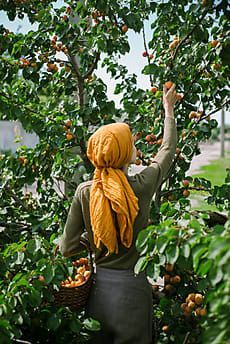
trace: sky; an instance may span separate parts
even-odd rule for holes
[[[142,33],[139,34],[134,32],[133,30],[129,29],[127,33],[129,42],[131,47],[130,52],[118,59],[119,63],[126,66],[128,68],[128,72],[131,74],[135,73],[137,76],[137,86],[143,89],[147,89],[151,87],[149,79],[149,76],[141,74],[141,72],[148,60],[142,56],[143,51],[145,50],[143,40]],[[8,19],[4,11],[0,11],[0,24],[12,31],[16,32],[18,31],[24,33],[28,32],[30,30],[36,30],[36,25],[32,25],[25,16],[24,20],[18,19],[12,22],[8,20]],[[110,75],[106,71],[106,69],[102,69],[99,64],[98,68],[95,74],[103,80],[107,85],[107,94],[109,99],[114,101],[117,107],[119,107],[119,103],[122,95],[114,95],[113,92],[117,81],[110,79]],[[150,24],[154,19],[153,15],[149,20],[145,22],[145,33],[147,43],[151,38],[151,31]],[[218,123],[220,124],[221,115],[220,111],[211,117],[217,119]],[[229,112],[225,112],[225,122],[230,125],[230,116]],[[64,2],[60,1],[57,3],[57,7]]]

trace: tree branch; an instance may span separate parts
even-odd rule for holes
[[[97,64],[100,58],[100,52],[97,52],[96,55],[95,61],[93,62],[89,69],[83,77],[83,79],[85,79],[89,76],[91,75],[94,70],[95,69],[97,68]]]
[[[162,196],[173,193],[174,192],[185,190],[189,190],[204,191],[210,191],[210,189],[198,187],[193,186],[195,187],[190,186],[192,187],[186,187],[186,188],[184,187],[176,188],[169,190],[162,191],[160,192],[160,196]]]
[[[178,52],[183,43],[191,36],[197,27],[198,27],[205,17],[210,10],[210,8],[209,8],[204,11],[197,24],[188,32],[186,36],[182,39],[181,40],[177,46],[172,57],[172,59],[170,63],[169,69],[171,70],[173,67],[173,62],[176,58]]]
[[[142,28],[143,35],[144,47],[146,52],[148,52],[148,50],[146,40],[145,32],[144,27],[144,23],[143,25],[143,30]],[[149,73],[150,81],[151,86],[153,86],[153,81],[151,73],[150,75]],[[150,61],[149,54],[147,55],[148,59],[148,63],[150,66]]]
[[[76,57],[70,54],[69,53],[69,57],[72,64],[74,68],[74,70],[77,76],[78,81],[81,81],[82,83],[83,79],[83,78],[81,74],[80,75],[79,67],[76,60]]]

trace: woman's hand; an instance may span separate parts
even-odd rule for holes
[[[165,116],[168,117],[174,117],[173,111],[175,103],[176,103],[177,99],[175,88],[176,86],[174,83],[168,91],[165,85],[163,87],[163,106],[165,110]]]

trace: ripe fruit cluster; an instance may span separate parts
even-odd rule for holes
[[[149,145],[151,145],[156,144],[160,146],[162,144],[163,138],[161,138],[157,139],[156,135],[152,134],[147,134],[145,138]]]
[[[21,65],[19,65],[23,68],[25,68],[29,66],[30,65],[30,61],[25,58],[21,57],[23,58],[20,58]]]
[[[18,159],[20,163],[24,166],[26,166],[28,163],[28,159],[24,156],[20,156]]]
[[[200,119],[202,117],[203,113],[202,111],[197,111],[199,112],[193,111],[192,110],[189,114],[189,119]]]
[[[145,50],[142,54],[143,57],[149,57],[150,60],[153,59],[154,56],[151,52],[150,54],[146,51]]]
[[[184,303],[181,304],[181,308],[185,316],[187,316],[191,314],[195,314],[197,316],[204,316],[208,313],[207,312],[206,308],[202,308],[201,306],[203,302],[204,298],[202,294],[198,293],[193,293],[189,294]]]
[[[54,73],[58,71],[58,66],[56,64],[52,63],[48,63],[47,66],[47,71],[49,72],[53,72]]]
[[[69,119],[65,121],[63,128],[66,133],[66,138],[69,142],[71,140],[76,136],[70,131],[70,127],[72,126],[72,121]]]
[[[76,267],[76,269],[75,274],[73,278],[70,276],[64,281],[61,282],[61,286],[64,288],[72,288],[80,286],[84,284],[89,278],[91,274],[88,258],[81,258],[73,262],[74,267]]]
[[[173,274],[174,266],[173,264],[166,264],[165,267],[165,271],[167,272],[164,276],[164,290],[166,294],[173,294],[175,291],[175,286],[177,286],[181,281],[181,277],[178,275]]]
[[[60,42],[57,43],[57,37],[58,36],[54,35],[51,40],[50,43],[50,44],[54,50],[58,51],[56,52],[61,52],[61,51],[66,54],[68,53],[68,48]]]

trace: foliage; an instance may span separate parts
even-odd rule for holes
[[[206,221],[209,216],[205,214],[194,215],[187,211],[179,211],[165,203],[161,205],[162,219],[159,225],[152,225],[141,231],[136,242],[136,246],[141,256],[136,266],[136,272],[146,270],[147,276],[155,282],[159,276],[164,277],[165,283],[163,291],[158,295],[159,299],[154,308],[155,313],[158,323],[157,343],[225,343],[229,337],[228,305],[229,301],[229,246],[230,242],[229,229],[229,222],[226,222],[225,226],[217,225],[212,228],[208,227]],[[186,303],[190,295],[194,295],[198,293],[204,297],[202,304]]]
[[[178,130],[178,146],[174,161],[166,179],[159,189],[151,213],[156,226],[146,230],[157,238],[156,230],[164,231],[157,220],[167,221],[168,230],[164,234],[167,255],[155,253],[156,269],[161,274],[166,259],[174,259],[178,266],[178,273],[183,271],[179,263],[183,256],[171,233],[174,229],[176,218],[186,214],[192,223],[199,223],[199,228],[189,229],[189,233],[203,245],[212,245],[225,237],[226,229],[208,229],[188,212],[190,189],[207,190],[210,194],[208,201],[225,210],[229,207],[229,176],[224,185],[214,186],[203,178],[192,178],[186,175],[194,155],[199,154],[198,143],[209,138],[218,123],[210,117],[223,106],[229,109],[228,93],[229,75],[229,30],[227,21],[229,14],[226,1],[188,1],[150,2],[142,0],[118,1],[84,1],[66,0],[63,5],[56,1],[0,0],[0,7],[11,21],[25,17],[37,28],[24,34],[12,32],[0,25],[0,120],[19,120],[25,129],[38,135],[39,143],[34,148],[20,147],[15,154],[7,152],[0,155],[0,230],[1,245],[0,258],[1,318],[0,322],[1,342],[8,342],[19,338],[47,342],[52,337],[53,341],[65,341],[86,340],[85,328],[98,329],[96,324],[85,319],[83,314],[76,314],[67,309],[57,309],[52,304],[52,291],[57,287],[64,274],[62,268],[64,261],[59,257],[55,263],[51,257],[57,238],[61,234],[73,193],[78,183],[91,177],[93,169],[86,156],[87,139],[98,126],[121,119],[129,122],[137,139],[135,144],[144,154],[136,162],[147,166],[160,148],[163,128],[162,87],[165,81],[171,80],[177,83],[177,91],[182,93],[175,110]],[[146,90],[137,87],[137,77],[128,73],[128,67],[118,64],[118,57],[130,52],[127,30],[143,34],[146,62],[142,73],[150,77],[150,88]],[[216,300],[220,298],[224,303],[227,285],[222,275],[211,295],[212,278],[206,287],[207,291],[206,301],[209,308],[207,324],[197,325],[196,339],[203,327],[208,326],[215,332],[219,325],[220,342],[227,334],[219,324],[225,321],[225,313],[219,313]],[[107,98],[107,85],[95,74],[99,63],[116,82],[115,94],[122,94],[121,108],[117,109],[114,102]],[[200,260],[194,265],[190,254],[186,259],[195,272],[187,277],[192,279],[191,290],[197,290],[197,279],[203,280],[205,274],[199,273]],[[153,14],[151,41],[147,43],[145,38],[144,21],[149,21]],[[214,266],[224,272],[225,262],[221,265],[217,258]],[[170,340],[179,343],[181,336],[177,331]],[[175,300],[161,301],[167,307],[173,307]],[[42,284],[35,276],[45,275],[46,285]],[[155,246],[153,242],[146,253],[150,257]],[[186,288],[181,288],[178,299],[185,295]],[[211,327],[211,314],[217,314],[214,323]],[[25,192],[28,185],[33,187],[33,193]],[[191,253],[198,245],[192,242],[190,248]],[[145,138],[150,133],[154,137],[151,142]],[[192,110],[197,114],[193,119],[189,117]],[[143,266],[147,264],[146,258],[142,257]],[[187,324],[181,333],[187,333]],[[167,336],[159,335],[167,342]],[[185,176],[189,184],[184,185]],[[178,231],[182,241],[183,235]]]

